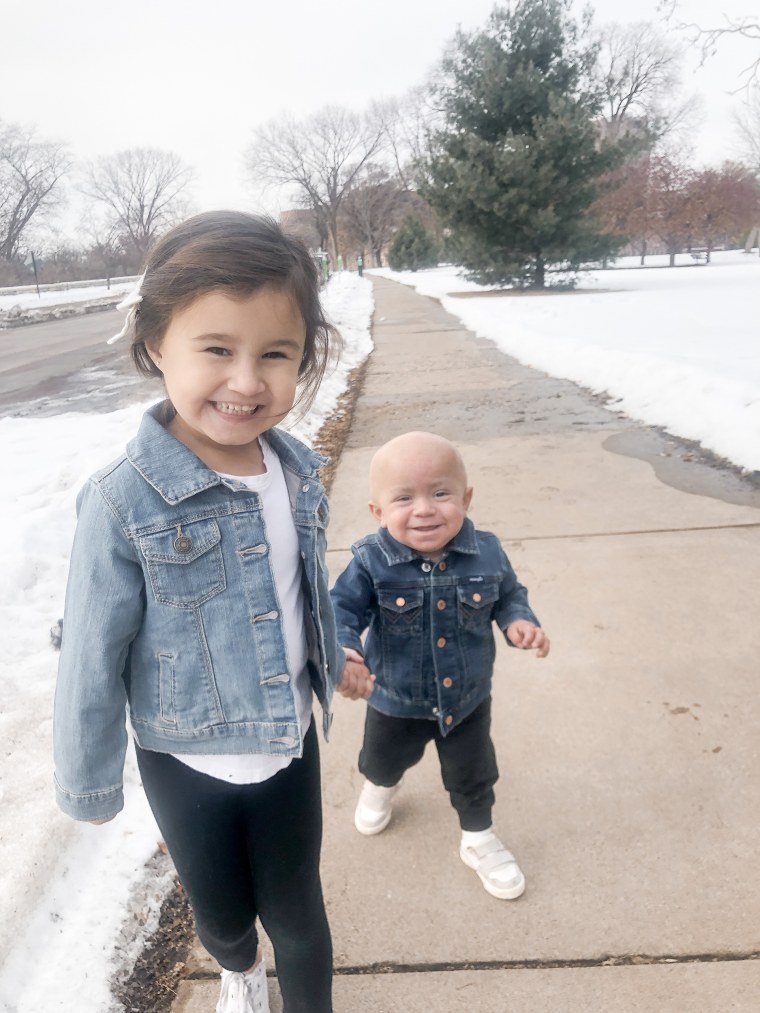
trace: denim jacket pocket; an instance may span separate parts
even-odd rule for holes
[[[148,575],[154,595],[158,603],[179,608],[195,608],[224,590],[226,583],[219,526],[213,518],[193,522],[177,524],[169,528],[141,536],[139,540],[140,549],[146,561]]]
[[[378,600],[380,608],[380,616],[383,633],[402,636],[422,632],[422,622],[424,593],[422,588],[403,588],[386,588],[378,590]]]
[[[488,625],[491,621],[494,605],[499,599],[499,585],[496,580],[484,579],[483,581],[462,583],[457,588],[458,608],[460,623],[463,628],[473,630]]]

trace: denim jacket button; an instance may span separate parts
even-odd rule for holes
[[[399,607],[403,607],[406,603],[406,599],[402,597],[398,597],[397,599],[396,597],[395,604]]]
[[[436,642],[437,648],[442,648],[446,645],[446,641],[447,642],[445,637],[439,637]]]
[[[445,718],[445,722],[446,726],[450,726],[453,722],[453,715],[449,715]]]
[[[478,593],[474,593],[472,596],[474,602],[478,603],[482,600],[482,596]]]
[[[451,688],[453,685],[453,679],[449,677],[445,677],[442,681],[442,685],[446,688]]]
[[[421,566],[422,571],[427,573],[431,571],[432,569],[432,565],[428,562],[423,562]]]
[[[189,536],[183,535],[179,535],[174,539],[173,546],[176,551],[181,554],[186,554],[190,552],[192,548],[192,540]]]
[[[441,599],[439,599],[436,604],[437,604],[437,608],[442,611],[446,608],[446,604],[445,600]]]
[[[439,570],[441,571],[445,571],[446,569],[446,563],[442,561],[439,564]]]

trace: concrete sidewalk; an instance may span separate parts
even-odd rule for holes
[[[760,496],[748,483],[689,459],[664,438],[606,410],[572,384],[529,370],[466,331],[436,303],[386,279],[375,279],[375,347],[333,488],[328,567],[334,575],[347,563],[351,541],[372,528],[367,506],[367,464],[378,444],[408,429],[431,429],[457,442],[475,488],[471,518],[499,535],[552,640],[552,655],[543,662],[500,645],[494,683],[494,736],[503,777],[497,786],[496,825],[525,871],[529,889],[518,902],[495,901],[458,858],[458,825],[441,785],[433,750],[407,777],[387,832],[369,839],[353,829],[353,811],[361,780],[356,768],[364,705],[338,700],[332,741],[322,749],[325,805],[323,880],[335,942],[335,1013],[460,1013],[755,1013],[760,1006],[760,895],[757,872],[760,815],[758,661],[760,654]],[[217,968],[197,950],[191,979],[181,983],[174,1013],[213,1012],[218,994]],[[269,978],[273,1012],[281,1009],[275,979]]]

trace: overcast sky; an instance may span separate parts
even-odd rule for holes
[[[251,140],[251,128],[284,112],[300,117],[331,102],[362,110],[373,100],[399,95],[422,81],[460,25],[467,30],[484,25],[494,0],[247,0],[135,0],[119,6],[103,0],[0,0],[0,119],[36,126],[41,137],[66,140],[78,161],[136,146],[154,146],[174,151],[196,169],[193,197],[197,208],[253,207],[258,195],[245,183],[242,154]],[[726,93],[737,86],[737,72],[751,60],[750,42],[725,45],[703,70],[697,70],[695,57],[686,64],[685,85],[703,94],[707,120],[694,138],[698,158],[717,163],[737,152],[730,111],[741,100]],[[684,18],[712,26],[721,16],[757,13],[758,0],[680,0]],[[596,22],[642,20],[656,15],[657,0],[595,0]]]

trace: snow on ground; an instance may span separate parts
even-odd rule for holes
[[[0,672],[3,705],[0,714],[0,803],[3,812],[0,846],[0,1007],[2,1013],[72,1012],[103,1013],[113,1007],[108,985],[109,977],[130,967],[156,923],[168,879],[158,879],[141,902],[146,920],[141,938],[125,938],[122,929],[134,889],[156,849],[159,834],[139,784],[132,751],[125,771],[126,809],[113,821],[99,828],[69,820],[54,806],[52,784],[51,709],[57,659],[48,632],[62,614],[68,558],[75,522],[75,497],[88,475],[119,454],[136,430],[146,405],[139,405],[99,416],[71,413],[47,419],[0,419],[0,471],[9,478],[0,491],[0,632],[4,649]],[[372,347],[369,327],[373,306],[370,281],[345,273],[332,278],[323,298],[327,313],[343,335],[344,351],[338,366],[325,379],[311,413],[291,430],[311,443],[346,387],[348,372],[366,358]]]
[[[460,318],[466,327],[493,341],[503,351],[554,376],[568,378],[596,392],[605,392],[614,407],[630,416],[695,441],[747,470],[760,470],[760,257],[739,252],[714,253],[712,265],[694,264],[688,255],[679,256],[680,268],[640,269],[634,257],[620,262],[614,270],[591,272],[581,278],[577,291],[546,294],[486,294],[488,289],[466,281],[453,266],[413,272],[372,271],[415,287],[420,293],[440,298],[445,309]],[[667,264],[667,258],[648,257],[647,268]]]
[[[42,309],[54,306],[99,299],[108,296],[122,295],[132,288],[132,282],[112,284],[111,288],[90,286],[81,288],[74,288],[51,291],[42,289],[39,296],[35,291],[13,294],[8,294],[0,288],[0,311],[7,311],[17,308],[21,310]]]

